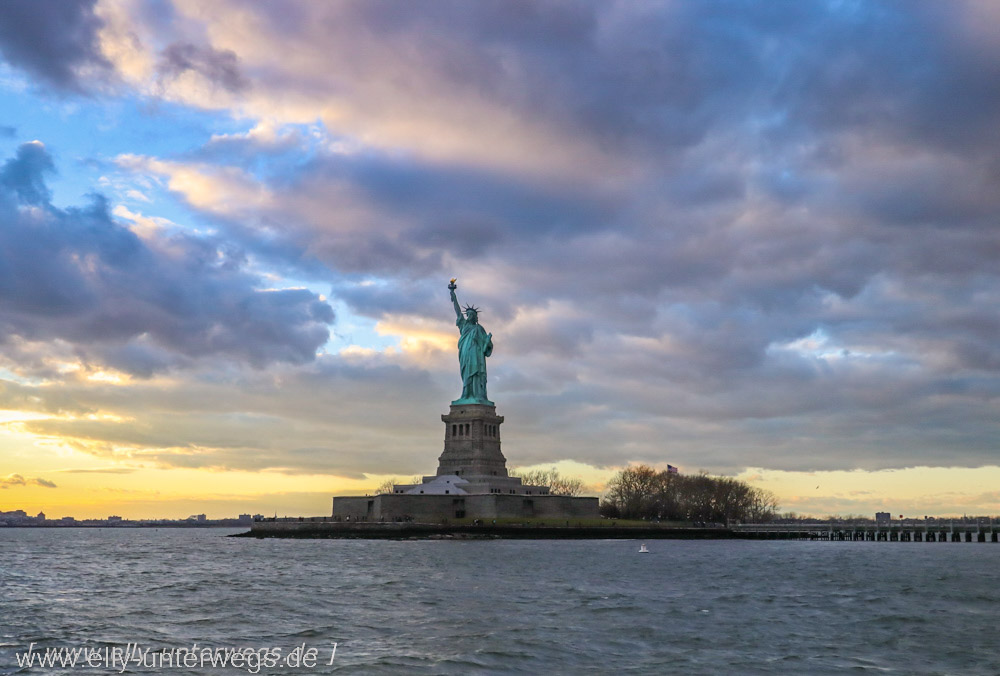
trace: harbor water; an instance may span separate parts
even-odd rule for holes
[[[989,543],[930,543],[653,540],[640,555],[640,541],[440,541],[262,540],[225,537],[234,531],[218,529],[0,529],[0,673],[328,674],[611,673],[660,674],[999,674],[1000,660],[994,633],[1000,622],[1000,545]],[[83,649],[97,666],[24,666],[29,645],[33,651]],[[253,653],[236,666],[182,660],[227,649]],[[113,648],[134,658],[126,664],[106,663]]]

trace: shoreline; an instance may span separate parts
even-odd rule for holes
[[[248,532],[229,535],[228,537],[300,539],[732,539],[741,537],[730,529],[722,527],[597,526],[495,525],[452,525],[412,523],[274,522],[257,522]]]

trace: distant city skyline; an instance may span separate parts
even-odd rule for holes
[[[809,2],[369,2],[68,0],[57,2],[6,1],[0,10],[0,509],[128,518],[245,513],[327,515],[331,496],[368,493],[388,478],[432,474],[442,445],[440,416],[461,393],[448,281],[457,277],[462,302],[478,305],[493,337],[488,394],[503,417],[507,465],[580,477],[594,496],[621,467],[639,463],[735,476],[776,493],[782,510],[811,514],[1000,514],[1000,171],[1000,3],[968,1]]]
[[[194,514],[182,519],[161,517],[131,519],[117,515],[108,515],[104,517],[78,517],[74,515],[65,515],[55,516],[41,512],[33,515],[20,508],[12,510],[0,510],[0,527],[18,527],[41,526],[49,527],[98,526],[119,526],[156,524],[167,525],[183,525],[202,526],[215,525],[238,526],[249,525],[255,519],[262,519],[265,515],[258,514],[254,515],[246,513],[233,516],[210,518],[205,514]]]

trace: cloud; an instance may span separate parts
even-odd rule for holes
[[[14,335],[27,342],[63,340],[74,346],[76,358],[142,376],[210,356],[245,361],[259,367],[275,362],[310,362],[329,336],[328,325],[334,321],[332,308],[313,293],[301,288],[277,288],[248,272],[242,252],[220,241],[179,232],[151,234],[141,239],[111,218],[105,199],[96,195],[88,206],[59,209],[51,204],[43,176],[53,168],[50,156],[40,142],[25,143],[0,170],[0,211],[6,227],[1,231],[0,286],[3,334],[8,344]]]
[[[521,462],[545,462],[569,456],[602,466],[633,460],[677,460],[732,472],[746,462],[797,469],[906,466],[917,462],[996,462],[994,408],[998,389],[993,301],[996,297],[995,238],[978,221],[993,208],[994,192],[977,187],[958,196],[980,206],[954,210],[955,190],[914,187],[915,156],[930,167],[946,166],[956,185],[992,185],[981,159],[940,158],[921,150],[884,160],[877,145],[847,145],[835,166],[805,167],[797,190],[772,189],[774,179],[751,171],[756,147],[729,147],[736,159],[726,178],[702,166],[711,160],[709,148],[686,157],[690,176],[663,175],[668,190],[653,191],[646,182],[593,194],[490,172],[463,173],[375,154],[361,157],[322,153],[300,170],[277,179],[245,177],[247,194],[269,196],[250,210],[238,201],[198,202],[199,192],[176,191],[255,253],[280,265],[314,258],[335,274],[332,295],[355,312],[392,325],[394,316],[432,317],[451,330],[443,282],[452,274],[459,276],[461,299],[485,307],[484,321],[496,339],[489,383],[525,436]],[[920,210],[931,222],[905,224],[886,219],[884,205],[872,206],[865,195],[885,195],[893,185],[930,203]],[[164,168],[171,180],[191,168],[179,161]],[[226,170],[201,169],[202,177],[229,176]],[[578,422],[580,409],[593,412],[586,422]],[[222,188],[203,192],[216,198],[227,193]],[[266,225],[281,220],[278,234]]]
[[[15,158],[8,159],[0,169],[0,186],[15,194],[18,200],[28,205],[39,206],[51,200],[51,195],[44,181],[44,175],[55,171],[51,157],[41,142],[33,141],[19,147]]]
[[[118,7],[139,40],[134,49],[108,55],[125,74],[137,51],[159,60],[157,42],[175,44],[171,69],[206,72],[208,82],[231,82],[229,87],[198,87],[189,82],[170,83],[157,95],[208,108],[237,109],[258,118],[308,124],[320,118],[329,130],[371,148],[453,163],[593,181],[595,173],[627,177],[637,171],[673,163],[689,151],[742,127],[779,155],[789,140],[810,139],[811,132],[846,133],[866,127],[893,138],[974,148],[979,133],[995,134],[997,97],[989,95],[996,71],[997,42],[976,27],[983,3],[965,3],[947,12],[929,2],[862,7],[830,2],[785,9],[731,2],[632,6],[612,3],[417,3],[404,9],[377,2],[243,4],[180,2],[169,12],[150,12],[139,5]],[[148,73],[142,71],[130,81],[141,90],[148,86]]]
[[[56,484],[46,479],[34,477],[25,477],[19,474],[10,474],[5,477],[0,477],[0,489],[6,489],[13,486],[17,486],[36,485],[49,488],[57,488]]]
[[[29,0],[11,0],[0,4],[0,51],[9,63],[59,89],[81,92],[85,91],[84,80],[96,73],[106,74],[111,65],[101,53],[97,38],[101,23],[94,14],[95,0],[68,0],[51,3],[40,3]]]
[[[0,478],[0,487],[5,488],[15,485],[25,485],[26,481],[23,476],[16,474],[11,474],[4,478]]]
[[[357,362],[328,355],[306,366],[272,366],[266,371],[249,368],[227,370],[225,377],[207,364],[186,379],[137,380],[122,386],[96,386],[82,381],[51,382],[41,387],[4,382],[0,404],[50,413],[46,418],[18,424],[18,429],[43,441],[97,457],[146,467],[268,471],[296,474],[328,474],[361,478],[371,463],[406,468],[406,472],[429,471],[440,450],[438,446],[440,405],[449,395],[427,372],[389,360]],[[396,410],[391,419],[385,418],[388,409]]]
[[[240,72],[237,56],[230,50],[219,51],[207,46],[200,46],[188,43],[172,43],[162,51],[159,69],[162,76],[168,78],[176,78],[189,71],[196,72],[211,82],[232,92],[237,92],[249,87],[249,82]]]

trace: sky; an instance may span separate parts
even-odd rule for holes
[[[444,441],[440,416],[461,392],[449,278],[495,340],[487,387],[497,405],[509,467],[560,469],[598,496],[613,473],[633,463],[735,476],[777,493],[781,510],[819,516],[887,511],[908,516],[1000,513],[1000,4],[990,0],[561,2],[555,0],[268,2],[177,0],[8,0],[0,4],[0,507],[59,517],[223,517],[242,513],[327,515],[331,496],[370,492],[386,478],[433,474]]]

